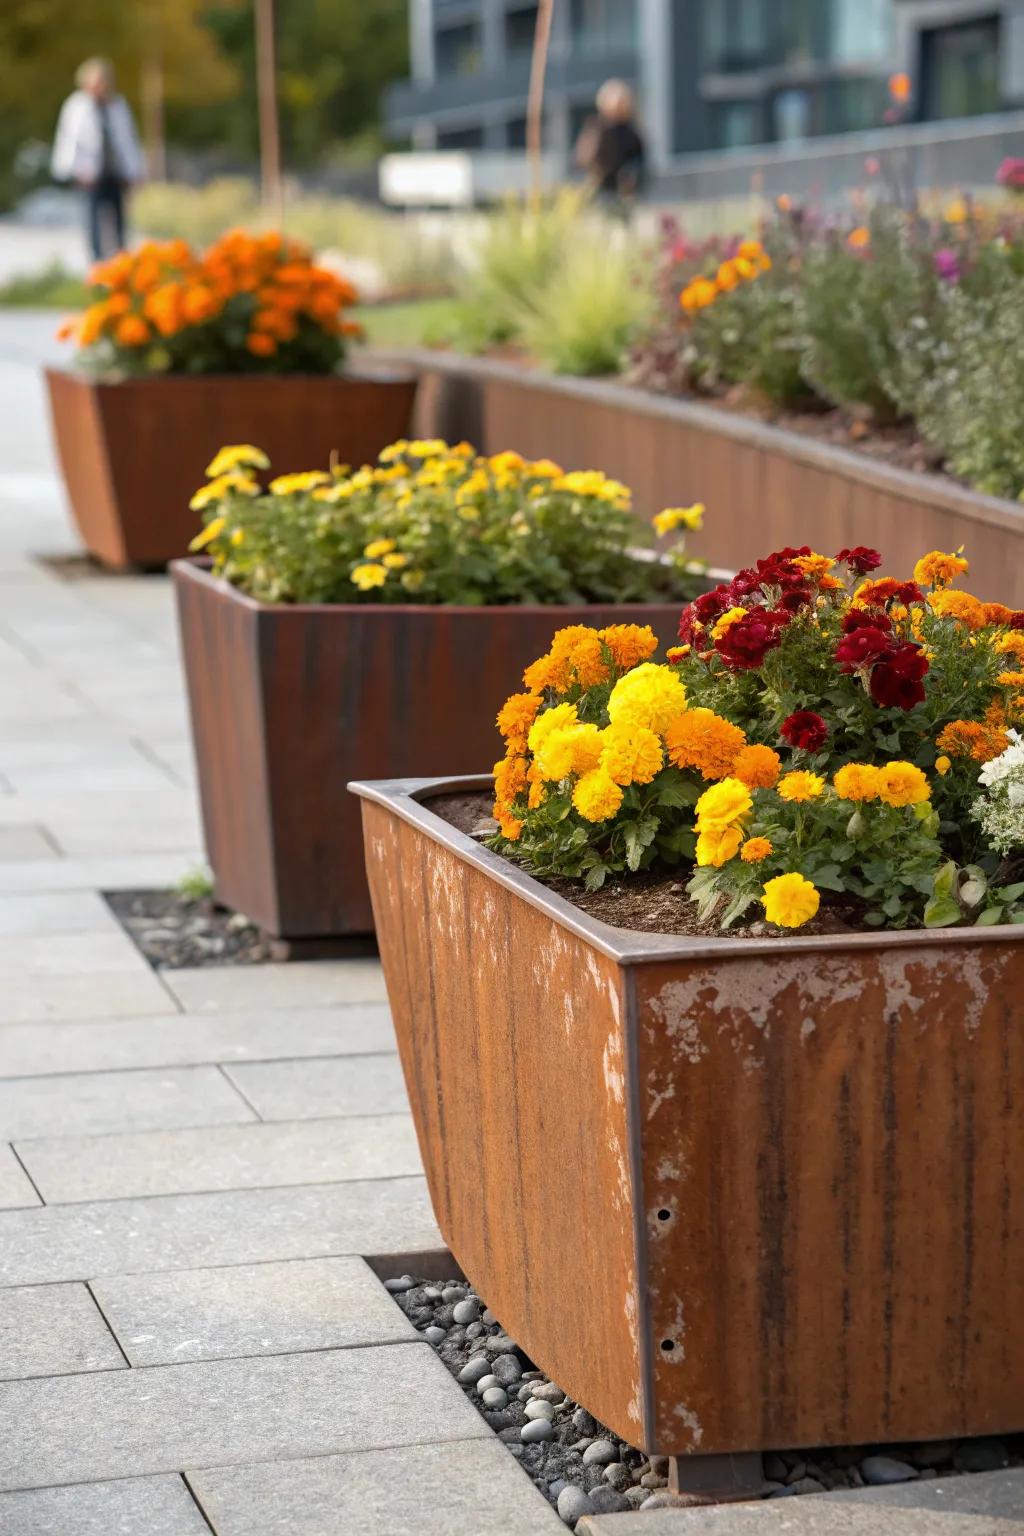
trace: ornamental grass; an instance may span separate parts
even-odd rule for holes
[[[276,232],[254,235],[232,230],[200,254],[182,240],[150,241],[95,265],[88,274],[92,300],[80,316],[65,323],[58,335],[77,344],[82,364],[97,371],[131,375],[259,372],[327,374],[342,364],[349,342],[361,329],[346,316],[357,295],[350,283],[314,261],[309,248]]]
[[[702,566],[686,556],[685,532],[701,528],[703,506],[664,509],[647,529],[634,515],[629,488],[597,471],[567,471],[549,459],[529,461],[511,450],[483,458],[467,443],[401,440],[384,449],[376,465],[282,475],[264,485],[259,477],[270,469],[265,455],[255,445],[226,446],[208,466],[209,479],[190,502],[206,523],[191,548],[209,553],[215,573],[255,598],[270,603],[580,604],[685,599],[703,588]]]
[[[842,907],[846,923],[888,928],[1024,922],[1024,742],[1024,613],[977,599],[957,585],[969,568],[962,552],[926,554],[906,580],[874,576],[882,556],[863,546],[824,556],[807,547],[778,550],[685,606],[677,645],[656,661],[657,640],[649,628],[562,629],[497,716],[506,754],[495,766],[496,848],[543,876],[569,877],[596,891],[613,873],[683,869],[699,920],[720,928],[757,917],[784,930],[801,928],[828,902]]]

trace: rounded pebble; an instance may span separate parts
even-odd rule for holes
[[[585,1465],[606,1465],[619,1460],[617,1448],[609,1441],[602,1438],[591,1443],[584,1452],[583,1459]]]
[[[517,1395],[518,1401],[523,1402],[532,1400],[532,1392],[530,1384],[528,1383],[519,1388]]]
[[[440,1289],[434,1286],[426,1286],[423,1291],[424,1299],[430,1302],[437,1302],[442,1300],[442,1293]]]
[[[508,1404],[508,1396],[502,1387],[495,1385],[484,1390],[481,1394],[481,1400],[485,1408],[492,1410],[503,1410]]]
[[[517,1358],[513,1355],[504,1354],[496,1357],[493,1363],[493,1370],[499,1381],[506,1387],[519,1381],[522,1375],[522,1368]]]
[[[386,1280],[384,1283],[387,1290],[392,1294],[400,1294],[406,1292],[415,1288],[416,1282],[414,1278],[408,1275],[397,1278]]]
[[[424,1336],[427,1341],[434,1345],[440,1344],[446,1338],[446,1330],[438,1326],[434,1325],[424,1329]]]
[[[554,1409],[548,1402],[530,1401],[526,1405],[525,1412],[528,1420],[536,1420],[543,1419],[549,1422],[553,1421],[554,1415]]]
[[[541,1382],[534,1386],[532,1392],[534,1398],[558,1405],[565,1401],[565,1395],[560,1388],[553,1383],[547,1382]]]
[[[449,1285],[444,1288],[441,1293],[441,1300],[449,1304],[461,1302],[466,1297],[466,1287],[459,1285]]]
[[[496,1386],[501,1386],[502,1384],[496,1375],[489,1373],[478,1380],[476,1384],[477,1390],[480,1394],[489,1389]]]
[[[520,1432],[520,1439],[525,1444],[532,1444],[553,1439],[555,1432],[553,1426],[547,1419],[533,1419],[525,1424]]]
[[[905,1462],[883,1455],[873,1455],[865,1458],[860,1464],[861,1473],[867,1483],[873,1485],[887,1485],[917,1479],[919,1474],[916,1469]]]
[[[596,1422],[591,1414],[583,1408],[577,1408],[572,1415],[572,1424],[581,1435],[592,1437],[596,1431]]]
[[[592,1512],[593,1508],[590,1496],[575,1484],[567,1484],[558,1494],[556,1506],[558,1515],[568,1525],[573,1526],[584,1515]]]
[[[454,1308],[453,1319],[456,1324],[465,1325],[476,1322],[479,1316],[480,1306],[478,1300],[468,1298],[459,1301]]]
[[[954,1453],[954,1464],[959,1472],[976,1473],[996,1471],[1007,1467],[1009,1463],[1009,1454],[1005,1443],[997,1438],[986,1437],[961,1442]]]
[[[515,1341],[506,1334],[499,1334],[486,1337],[482,1342],[486,1348],[495,1353],[514,1353],[518,1347]]]
[[[482,1323],[478,1321],[474,1321],[467,1325],[465,1331],[466,1338],[470,1340],[480,1337],[485,1331]]]
[[[592,1511],[598,1514],[611,1514],[630,1511],[631,1506],[623,1495],[610,1486],[604,1485],[591,1490],[589,1497]]]
[[[464,1384],[474,1384],[491,1372],[491,1363],[484,1355],[478,1355],[471,1358],[458,1373],[458,1380]]]
[[[624,1493],[632,1484],[632,1477],[628,1468],[621,1462],[615,1462],[605,1466],[603,1475],[606,1482],[620,1492]]]
[[[483,1311],[482,1318],[483,1323],[488,1326],[493,1326],[498,1324],[497,1318],[489,1307]]]

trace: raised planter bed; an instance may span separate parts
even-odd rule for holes
[[[489,789],[489,781],[419,781],[358,785],[378,939],[407,1084],[438,1224],[461,1269],[534,1362],[602,1422],[645,1451],[691,1459],[789,1447],[937,1440],[1019,1430],[1024,1422],[1024,1355],[1015,1345],[1015,1320],[1024,1300],[1024,932],[1014,928],[713,939],[630,932],[597,921],[449,824],[431,806],[439,795]]]
[[[47,369],[46,376],[58,454],[74,519],[87,550],[109,568],[158,567],[185,553],[201,522],[188,503],[215,452],[225,443],[252,442],[265,449],[277,474],[327,465],[333,452],[344,463],[374,462],[382,447],[408,431],[416,384],[409,368],[376,374],[175,376],[107,381],[66,369]]]
[[[810,542],[825,552],[862,543],[886,549],[890,574],[906,575],[923,550],[968,547],[973,588],[986,599],[1024,608],[1024,507],[964,488],[948,478],[894,467],[862,454],[698,402],[668,398],[615,382],[558,377],[514,363],[422,350],[392,355],[422,371],[416,428],[423,436],[467,437],[487,453],[511,441],[525,454],[551,453],[568,468],[596,467],[632,486],[637,507],[645,511],[699,499],[708,507],[701,551],[712,565],[734,570],[743,565],[755,529],[758,544],[773,548]]]
[[[554,631],[567,624],[650,623],[663,643],[671,643],[678,626],[680,602],[597,606],[446,607],[419,605],[270,605],[259,603],[210,573],[200,561],[173,562],[196,753],[206,845],[218,899],[250,917],[273,936],[299,942],[372,933],[373,920],[364,869],[358,804],[344,791],[349,777],[400,777],[423,768],[432,773],[473,773],[490,766],[499,752],[494,703],[520,686],[523,668],[546,650]]]

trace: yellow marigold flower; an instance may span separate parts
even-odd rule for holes
[[[1005,671],[998,674],[996,680],[998,684],[1007,687],[1017,687],[1024,686],[1024,671],[1015,670],[1013,671]]]
[[[663,752],[660,739],[654,731],[644,726],[620,721],[610,725],[601,734],[601,767],[616,783],[623,786],[649,783],[663,765]]]
[[[243,544],[245,539],[245,535],[244,530],[240,528],[235,528],[230,535],[230,542],[233,546],[237,547]]]
[[[578,781],[573,791],[572,802],[579,815],[589,822],[601,822],[613,818],[622,803],[623,791],[602,768],[598,767],[583,775]]]
[[[825,782],[821,776],[804,770],[790,772],[783,776],[778,785],[778,793],[781,798],[789,802],[802,803],[818,797],[824,792]]]
[[[602,758],[602,734],[596,725],[587,723],[557,728],[548,734],[536,754],[535,763],[544,780],[557,782],[571,774],[583,774],[597,767]]]
[[[641,725],[662,734],[670,722],[686,708],[686,693],[682,681],[669,667],[647,661],[626,674],[616,682],[608,702],[608,718],[614,723]]]
[[[213,478],[235,469],[245,468],[268,469],[270,461],[265,453],[259,448],[249,444],[223,446],[207,466],[205,472],[207,476]]]
[[[425,440],[411,440],[405,444],[405,452],[410,456],[422,459],[428,459],[443,456],[449,452],[449,445],[445,440],[437,438]]]
[[[944,778],[949,771],[952,765],[949,756],[941,755],[936,759],[935,768],[937,773]]]
[[[711,634],[714,640],[720,639],[726,632],[730,626],[746,615],[747,609],[741,606],[736,606],[728,609],[721,615],[712,627]]]
[[[231,493],[253,496],[260,494],[260,488],[257,482],[250,476],[241,472],[232,472],[220,475],[198,489],[191,499],[189,505],[191,510],[200,511],[212,503],[220,500]]]
[[[492,470],[500,474],[508,474],[514,471],[522,471],[526,466],[524,458],[517,452],[513,450],[506,450],[491,456],[488,462]]]
[[[368,591],[381,586],[385,584],[388,574],[387,569],[380,563],[363,563],[354,567],[349,579],[362,591]]]
[[[840,579],[830,574],[825,574],[818,577],[818,586],[822,592],[843,590],[844,586],[844,582]]]
[[[773,846],[768,838],[755,836],[743,843],[740,856],[742,861],[748,863],[761,862],[773,852]]]
[[[667,508],[655,515],[651,521],[660,537],[680,527],[693,531],[702,528],[705,507],[704,503],[697,503],[688,507]]]
[[[534,478],[551,479],[561,478],[565,473],[564,469],[552,460],[545,458],[527,463],[526,469],[529,476]]]
[[[379,455],[379,462],[383,464],[390,463],[404,456],[408,450],[409,445],[406,439],[399,439],[384,448]]]
[[[647,659],[656,651],[658,642],[651,627],[628,624],[606,626],[598,632],[599,638],[608,649],[617,670],[628,671]]]
[[[933,550],[919,559],[913,568],[913,580],[919,584],[940,587],[946,585],[968,571],[969,565],[959,552],[949,553]]]
[[[505,740],[517,740],[522,739],[524,743],[531,727],[540,709],[541,699],[536,695],[519,693],[509,697],[499,711],[496,720],[497,728]]]
[[[409,556],[401,552],[394,551],[384,554],[382,562],[389,570],[402,568],[408,564]]]
[[[396,548],[396,540],[389,538],[378,538],[366,545],[363,552],[365,557],[370,560],[375,560],[392,551]]]
[[[668,648],[666,652],[666,658],[670,663],[674,663],[683,659],[690,654],[692,648],[690,644],[684,644]]]
[[[994,643],[994,650],[1000,654],[1014,655],[1020,661],[1024,662],[1024,631],[1015,630],[999,637]]]
[[[767,882],[763,889],[762,902],[767,920],[777,926],[792,928],[800,927],[814,917],[820,906],[820,895],[815,886],[799,873],[792,872],[778,876]]]
[[[891,761],[878,771],[878,791],[880,800],[893,807],[901,807],[924,802],[930,798],[931,791],[926,775],[914,764],[904,761]]]
[[[815,578],[821,578],[826,576],[836,563],[834,559],[817,553],[813,552],[809,555],[793,557],[793,562],[805,576]]]
[[[321,471],[308,471],[278,476],[270,482],[269,489],[273,495],[287,495],[309,491],[316,487],[330,483],[331,475]]]
[[[226,516],[220,516],[211,520],[198,535],[193,538],[189,545],[189,550],[195,552],[205,548],[221,534],[226,524]]]
[[[425,580],[425,573],[419,570],[413,570],[409,571],[404,571],[401,577],[402,586],[407,590],[415,592],[421,589]]]
[[[974,632],[986,627],[985,607],[978,599],[967,593],[949,588],[938,588],[929,593],[928,602],[934,613],[941,618],[951,618],[963,624]]]
[[[871,765],[855,763],[849,763],[837,770],[832,781],[838,798],[852,802],[862,802],[876,800],[879,794],[878,769]]]
[[[686,710],[670,723],[665,732],[665,740],[669,760],[679,768],[696,768],[706,780],[719,780],[732,773],[734,760],[746,743],[745,734],[740,728],[708,708],[698,707]]]
[[[695,812],[697,826],[700,831],[711,831],[739,823],[751,812],[753,802],[748,787],[735,778],[728,776],[704,791],[696,803]]]
[[[528,732],[528,749],[536,756],[547,738],[554,730],[578,723],[576,705],[564,702],[538,715]]]
[[[731,772],[733,776],[749,788],[773,788],[778,781],[781,770],[781,760],[779,754],[771,748],[760,744],[753,744],[744,747],[738,752],[733,762]]]
[[[696,862],[698,866],[720,868],[735,856],[743,840],[743,834],[739,826],[729,826],[718,829],[701,830],[696,841]]]

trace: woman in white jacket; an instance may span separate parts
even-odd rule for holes
[[[85,192],[89,243],[94,259],[102,259],[125,245],[125,191],[144,177],[144,163],[130,108],[124,98],[116,93],[113,68],[107,60],[95,58],[82,64],[76,74],[77,90],[64,101],[59,117],[51,162],[52,173],[57,180],[76,182]]]

